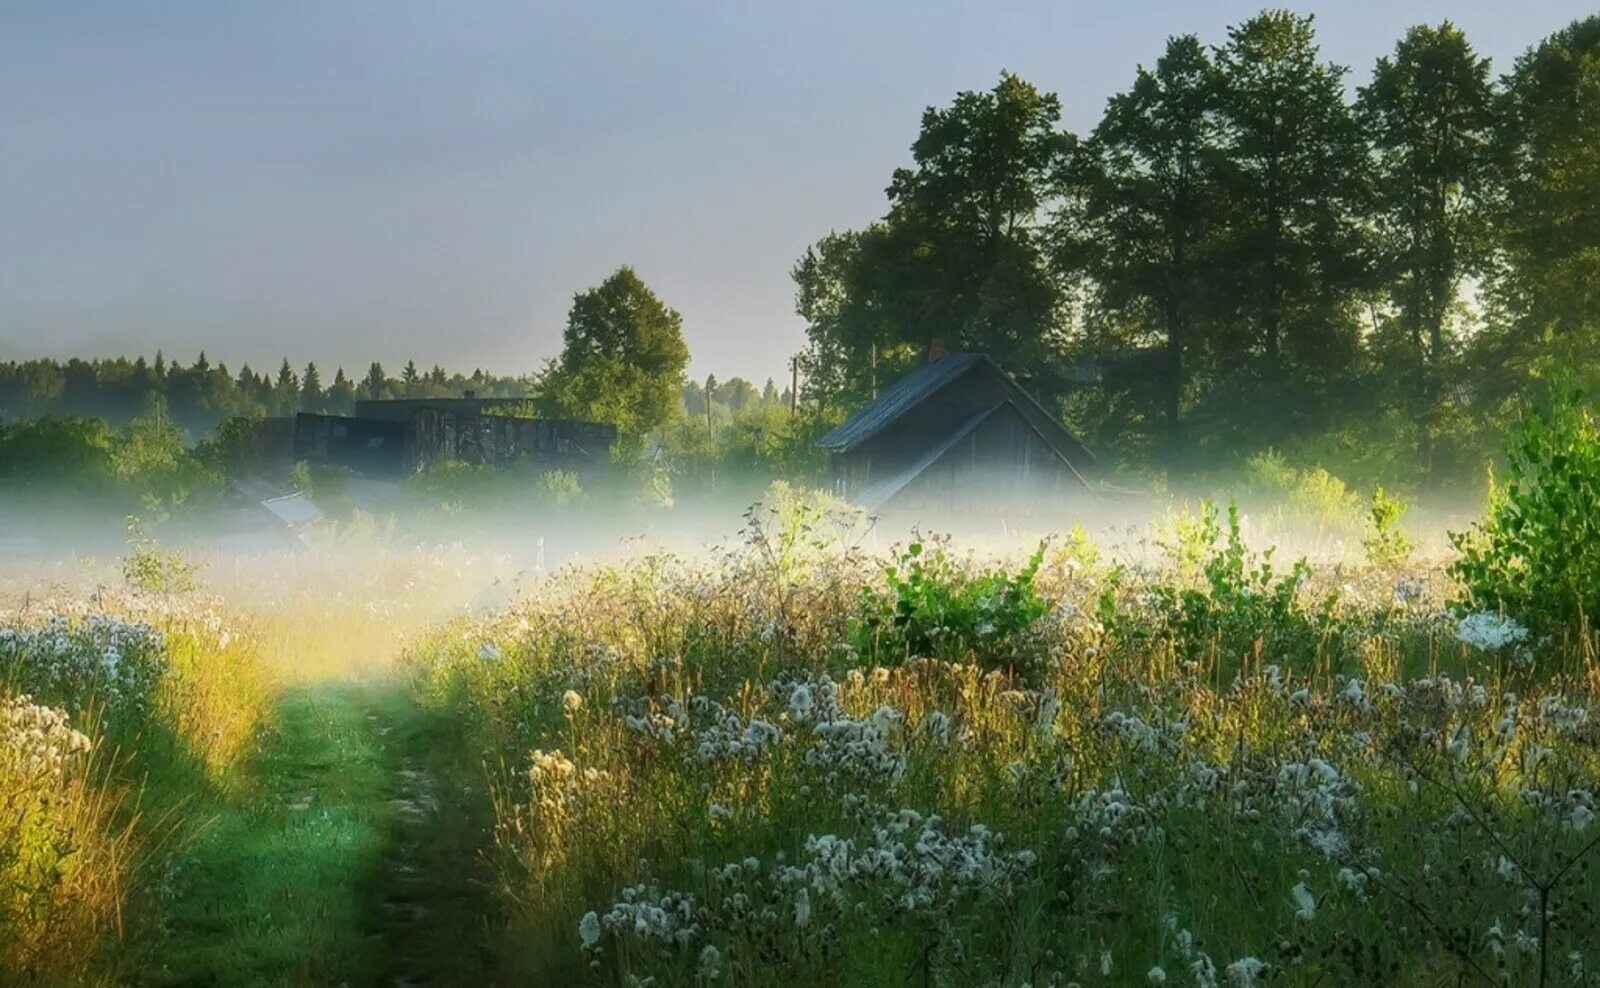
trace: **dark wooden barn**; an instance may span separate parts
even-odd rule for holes
[[[422,467],[450,459],[504,468],[523,461],[540,470],[569,470],[588,478],[607,471],[617,432],[611,424],[569,420],[535,419],[505,414],[521,400],[469,398],[359,402],[354,417],[301,413],[294,418],[293,458],[342,465],[363,476],[375,478],[401,478]]]
[[[1085,473],[1093,468],[1093,456],[1053,416],[985,354],[951,353],[915,368],[819,441],[832,454],[836,492],[870,510],[919,511],[932,514],[1029,510],[1088,495]]]

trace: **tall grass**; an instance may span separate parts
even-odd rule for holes
[[[747,545],[699,561],[665,556],[564,573],[495,618],[456,622],[413,650],[405,666],[421,701],[460,723],[495,782],[498,820],[490,855],[508,924],[502,953],[511,977],[560,984],[1174,984],[1502,982],[1583,984],[1599,961],[1600,683],[1592,637],[1504,644],[1478,636],[1445,607],[1451,584],[1439,571],[1343,566],[1322,571],[1273,561],[1212,515],[1193,523],[1159,563],[1127,567],[1084,550],[1045,552],[1028,581],[1047,605],[1037,614],[1029,594],[980,601],[972,595],[1014,584],[989,565],[946,556],[905,604],[906,553],[886,580],[881,561],[842,550],[793,566],[769,547],[809,543],[754,531]],[[871,649],[862,630],[923,620],[916,651]],[[1027,628],[994,615],[1014,598]]]

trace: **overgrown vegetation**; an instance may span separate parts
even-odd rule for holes
[[[1589,745],[1600,697],[1592,640],[1580,632],[1533,642],[1495,614],[1448,615],[1453,585],[1437,568],[1412,569],[1401,559],[1322,573],[1302,561],[1282,571],[1245,542],[1237,510],[1183,516],[1156,561],[1101,560],[1082,541],[1008,563],[953,556],[942,543],[918,537],[880,563],[853,542],[809,539],[819,512],[791,506],[757,511],[741,548],[701,561],[660,556],[565,574],[501,616],[453,625],[411,653],[411,677],[423,705],[459,723],[498,792],[491,864],[509,925],[497,953],[508,977],[566,983],[748,984],[1303,983],[1430,984],[1440,976],[1551,984],[1600,960],[1600,939],[1585,918],[1600,902],[1592,861],[1600,833],[1594,794],[1600,771]],[[1376,528],[1392,534],[1397,508],[1380,496]]]
[[[1461,554],[1450,570],[1465,588],[1467,608],[1506,611],[1543,630],[1556,631],[1591,622],[1600,607],[1600,520],[1594,507],[1600,503],[1600,425],[1595,406],[1579,391],[1564,389],[1556,392],[1550,405],[1531,408],[1509,442],[1506,483],[1491,485],[1488,514],[1480,525],[1451,537]]]

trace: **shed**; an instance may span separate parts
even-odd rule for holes
[[[952,353],[916,367],[819,441],[832,454],[835,492],[871,510],[912,509],[935,512],[968,512],[1044,505],[1089,493],[1087,474],[1095,460],[1081,442],[988,356],[975,353]]]

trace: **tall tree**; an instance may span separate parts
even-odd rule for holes
[[[1375,171],[1373,194],[1379,280],[1389,301],[1404,365],[1387,370],[1399,401],[1416,430],[1422,463],[1432,463],[1457,342],[1450,333],[1451,313],[1457,308],[1463,279],[1484,274],[1491,254],[1490,213],[1496,193],[1494,148],[1495,100],[1488,59],[1477,56],[1460,29],[1447,21],[1438,26],[1413,26],[1390,55],[1377,60],[1371,82],[1359,90],[1357,117],[1372,147]]]
[[[1179,467],[1184,451],[1183,409],[1188,378],[1187,358],[1199,348],[1217,220],[1215,79],[1208,52],[1195,36],[1172,37],[1153,71],[1140,67],[1131,90],[1111,97],[1103,118],[1068,170],[1068,182],[1078,199],[1077,208],[1062,211],[1061,241],[1067,266],[1090,276],[1099,322],[1118,340],[1103,340],[1101,347],[1158,345],[1162,352],[1157,384],[1160,413],[1164,421],[1163,453],[1170,469]]]
[[[1006,72],[992,90],[958,93],[950,106],[926,109],[912,152],[915,166],[896,170],[888,187],[889,211],[883,220],[863,231],[831,234],[807,252],[794,269],[797,310],[808,323],[807,388],[820,395],[854,401],[867,397],[877,384],[942,341],[951,349],[985,350],[1014,372],[1031,376],[1057,344],[1062,295],[1045,257],[1041,224],[1059,161],[1070,140],[1055,129],[1060,111],[1059,99]]]
[[[325,395],[325,409],[332,414],[349,415],[353,410],[356,393],[355,386],[346,375],[341,365],[336,370],[335,379]]]
[[[388,382],[388,377],[381,364],[373,360],[363,381],[363,387],[367,398],[371,400],[380,400],[384,398]]]
[[[275,415],[292,415],[299,410],[301,394],[299,381],[288,361],[285,357],[281,364],[273,390],[272,397],[273,411]]]
[[[557,414],[609,422],[616,425],[627,449],[637,445],[646,435],[668,423],[678,410],[688,356],[679,313],[667,306],[625,265],[596,287],[576,295],[568,317],[562,354],[546,381],[546,401]]]
[[[1224,254],[1217,269],[1230,275],[1225,285],[1237,303],[1231,322],[1245,331],[1245,336],[1226,341],[1235,375],[1257,392],[1252,418],[1242,422],[1268,441],[1321,425],[1355,369],[1357,332],[1352,313],[1354,292],[1362,283],[1364,259],[1360,243],[1365,149],[1342,93],[1343,68],[1319,61],[1311,17],[1269,10],[1229,30],[1229,43],[1215,52],[1226,199]]]
[[[900,327],[905,338],[944,339],[950,346],[985,350],[1015,371],[1024,371],[1048,351],[1050,339],[1058,327],[1059,298],[1045,261],[1038,233],[1041,210],[1068,139],[1056,129],[1060,114],[1059,98],[1005,72],[995,87],[985,92],[959,92],[949,107],[926,109],[912,152],[915,166],[896,170],[887,192],[891,203],[888,224],[912,280],[902,286],[907,321]]]
[[[1579,364],[1592,371],[1600,367],[1600,207],[1600,57],[1600,14],[1573,23],[1520,56],[1505,81],[1503,146],[1509,159],[1506,208],[1500,219],[1506,267],[1496,292],[1514,322],[1497,364],[1527,365],[1542,351],[1562,362]]]
[[[318,412],[323,410],[324,400],[324,394],[320,380],[320,375],[314,362],[308,362],[302,377],[300,408],[304,411],[311,412]]]

